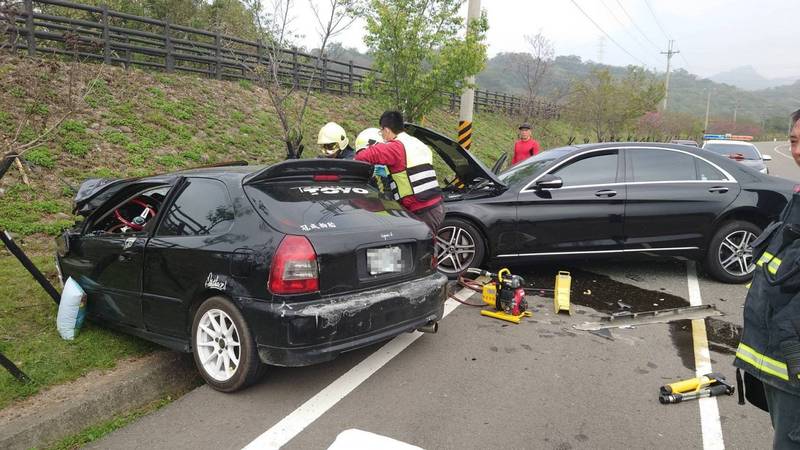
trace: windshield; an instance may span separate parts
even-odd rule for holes
[[[541,172],[552,165],[554,162],[575,149],[575,147],[563,147],[545,151],[512,166],[499,174],[498,178],[507,185],[511,185],[521,180],[525,180]]]
[[[709,150],[715,153],[728,157],[732,155],[741,154],[743,159],[752,160],[757,160],[761,159],[755,148],[751,145],[747,144],[719,144],[709,143],[704,145],[703,149]]]

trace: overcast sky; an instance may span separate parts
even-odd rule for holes
[[[481,7],[486,11],[489,21],[488,43],[490,57],[502,52],[527,51],[523,35],[541,32],[554,42],[556,55],[576,54],[584,59],[615,65],[639,64],[664,71],[667,57],[659,52],[666,51],[668,38],[676,40],[674,49],[682,52],[672,58],[672,65],[704,77],[744,65],[751,65],[762,75],[768,78],[800,76],[800,58],[795,30],[800,29],[800,1],[795,0],[481,0]],[[309,47],[319,46],[308,13],[307,0],[295,0],[297,4],[296,26],[306,31],[305,45]],[[357,22],[335,40],[346,46],[366,50],[363,42],[364,22]],[[611,37],[606,37],[578,8],[576,4]],[[466,15],[466,0],[462,13]],[[325,4],[326,0],[312,0]]]

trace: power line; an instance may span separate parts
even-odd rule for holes
[[[631,33],[626,24],[623,23],[617,16],[612,9],[608,6],[604,0],[600,0],[600,2],[608,11],[615,20],[622,26],[625,31],[637,45],[641,46],[641,48],[645,50],[646,54],[650,56],[655,59],[655,56],[649,53],[647,53],[648,51],[642,43]]]
[[[649,3],[648,0],[643,0],[654,19],[656,23],[666,38],[669,40],[671,39],[669,35],[661,24]]]
[[[637,30],[657,51],[661,51],[661,48],[657,45],[651,40],[649,38],[639,27],[636,22],[627,11],[620,1],[621,0],[616,0],[617,4],[619,5],[623,12],[628,18]]]
[[[630,56],[630,57],[639,62],[642,66],[646,67],[647,65],[645,62],[635,56],[623,47],[615,40],[593,20],[576,2],[575,0],[570,0],[575,6],[589,21],[593,23],[596,28],[602,33],[613,43],[624,52]]]

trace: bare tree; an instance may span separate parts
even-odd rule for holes
[[[320,43],[319,52],[313,60],[312,70],[306,71],[304,76],[288,76],[283,69],[293,64],[291,49],[295,48],[296,42],[300,36],[293,30],[292,23],[294,19],[292,12],[294,5],[293,0],[250,0],[248,5],[255,15],[256,25],[265,50],[268,63],[267,67],[246,65],[247,70],[258,84],[266,90],[271,103],[278,117],[287,151],[287,159],[299,158],[303,150],[302,127],[312,90],[329,40],[348,28],[360,13],[360,0],[325,0],[326,5],[322,7],[315,0],[308,0],[314,16],[316,28]]]
[[[0,179],[5,174],[12,164],[16,164],[22,174],[24,182],[28,183],[26,174],[20,159],[27,151],[48,141],[61,124],[81,109],[85,104],[86,99],[100,82],[105,66],[101,64],[92,65],[92,70],[81,71],[81,65],[87,62],[78,57],[79,52],[97,52],[96,44],[87,42],[75,33],[67,32],[64,36],[64,47],[74,53],[74,57],[69,61],[65,80],[61,89],[67,94],[64,106],[53,114],[40,115],[46,104],[49,90],[45,88],[44,83],[53,83],[47,78],[40,75],[48,72],[52,75],[58,72],[60,62],[50,59],[38,60],[40,76],[33,78],[35,85],[26,90],[26,106],[22,115],[17,120],[12,133],[0,132],[0,152],[3,156],[0,160]],[[33,128],[34,134],[22,132],[27,128]],[[2,12],[0,12],[0,20],[2,20]]]
[[[534,114],[534,106],[542,84],[552,64],[554,55],[554,47],[552,42],[540,32],[534,35],[525,35],[524,38],[528,46],[529,52],[516,59],[515,72],[525,88],[526,102],[526,107],[524,113],[526,120],[532,119]]]

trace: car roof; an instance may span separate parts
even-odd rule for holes
[[[696,153],[698,149],[697,147],[679,144],[655,142],[605,142],[603,143],[595,143],[574,145],[573,147],[578,149],[585,150],[605,148],[611,147],[618,148],[633,148],[646,147],[672,149],[686,151],[692,151]]]

